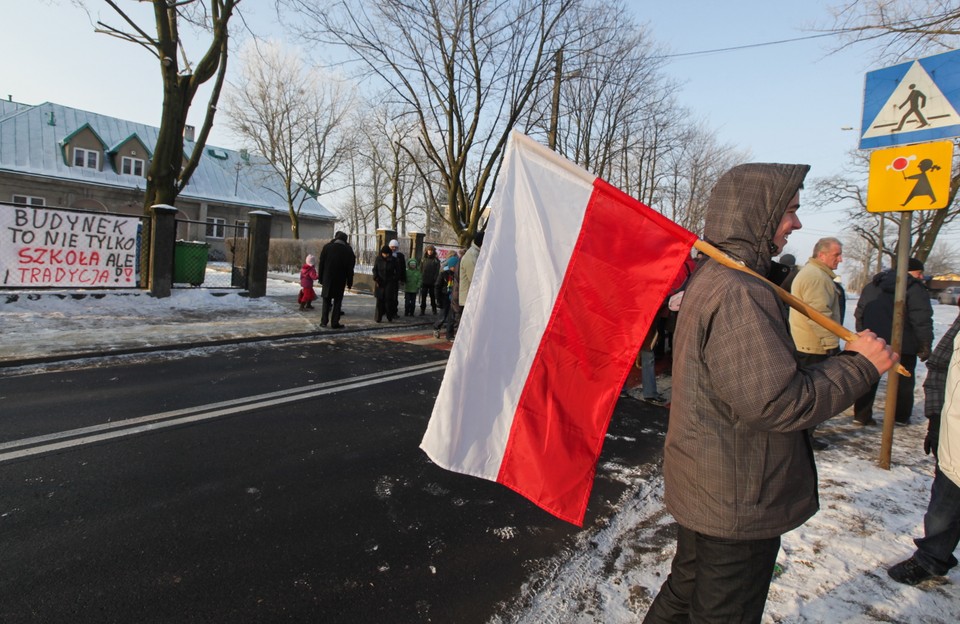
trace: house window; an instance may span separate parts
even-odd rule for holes
[[[45,198],[25,195],[14,194],[11,201],[15,204],[29,206],[45,206]]]
[[[94,169],[99,169],[99,152],[78,147],[73,149],[74,153],[73,166],[84,167]]]
[[[207,218],[206,233],[206,238],[222,239],[224,238],[225,224],[225,219],[219,218]]]
[[[144,170],[144,160],[136,158],[126,157],[122,157],[121,168],[122,174],[142,177]]]
[[[249,223],[246,221],[237,220],[239,221],[235,221],[235,236],[238,238],[248,238],[249,227]]]

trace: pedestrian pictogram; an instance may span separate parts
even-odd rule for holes
[[[931,141],[960,135],[960,115],[957,111],[960,106],[960,51],[953,51],[867,73],[866,79],[861,141],[860,148],[865,149]]]
[[[878,150],[871,154],[867,198],[867,211],[872,212],[884,212],[910,210],[941,209],[947,207],[949,192],[953,150],[953,141],[936,142]]]

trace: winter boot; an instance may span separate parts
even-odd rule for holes
[[[918,563],[914,557],[912,557],[895,565],[888,569],[888,575],[897,582],[913,586],[938,575],[931,574]]]

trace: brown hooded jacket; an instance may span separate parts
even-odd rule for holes
[[[692,277],[686,289],[676,328],[672,406],[664,454],[665,506],[683,527],[712,536],[737,540],[773,538],[799,526],[818,510],[816,468],[807,430],[841,412],[878,380],[878,371],[865,357],[848,351],[808,370],[798,368],[784,306],[769,284],[708,259]],[[802,185],[808,165],[749,164],[733,168],[722,177],[713,190],[707,207],[705,239],[764,276],[776,251],[773,238],[788,203]]]

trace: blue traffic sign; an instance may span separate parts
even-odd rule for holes
[[[955,50],[866,73],[863,113],[859,149],[871,149],[940,140],[960,136],[960,50]]]

